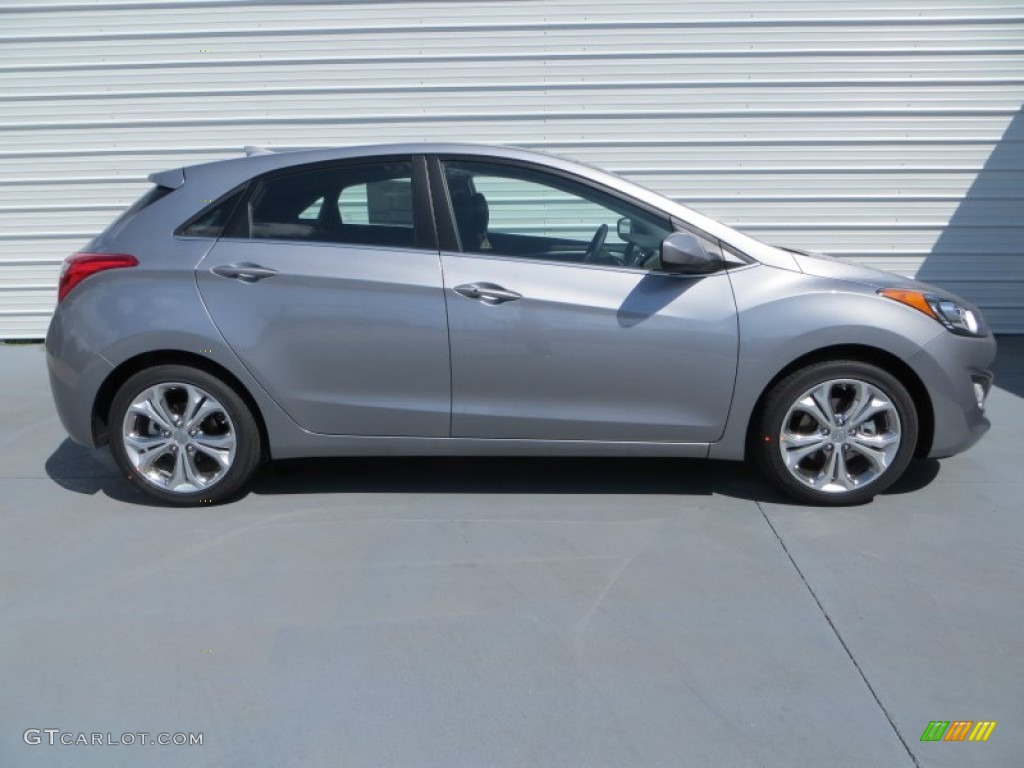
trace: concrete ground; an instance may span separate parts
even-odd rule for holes
[[[920,463],[898,487],[862,508],[818,509],[789,505],[740,465],[654,460],[340,460],[284,464],[263,472],[250,495],[228,507],[181,510],[150,506],[117,474],[108,458],[67,442],[51,405],[40,346],[0,346],[0,735],[0,766],[304,766],[1010,766],[1024,757],[1024,470],[1024,339],[1002,339],[998,384],[989,403],[995,428],[974,450],[952,460]],[[998,721],[986,743],[920,742],[932,720]],[[112,742],[139,732],[202,733],[203,745],[59,744],[95,733]],[[25,729],[40,729],[41,744],[25,744]]]

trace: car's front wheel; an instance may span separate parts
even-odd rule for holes
[[[912,459],[918,435],[918,417],[911,395],[899,380],[877,366],[858,361],[833,361],[813,364],[795,372],[778,382],[766,396],[753,448],[756,461],[766,476],[793,498],[818,505],[842,505],[866,502],[900,478]]]
[[[231,498],[244,487],[260,463],[261,451],[260,431],[249,407],[232,388],[207,372],[182,365],[163,365],[139,372],[124,382],[113,399],[109,422],[110,441],[113,454],[122,471],[149,495],[168,503],[185,506],[217,503]]]

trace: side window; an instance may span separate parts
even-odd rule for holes
[[[358,162],[289,172],[262,180],[248,202],[248,228],[250,238],[316,242],[337,244],[413,248],[417,242],[413,219],[412,170],[410,162],[388,160],[384,162]]]
[[[338,203],[339,214],[343,221],[354,224],[370,224],[367,188],[367,184],[360,184],[347,187],[340,192]]]
[[[323,197],[320,197],[312,203],[312,204],[299,214],[299,219],[303,221],[316,222],[319,218],[323,203]]]
[[[539,236],[588,242],[600,224],[614,225],[618,218],[611,210],[577,195],[530,180],[504,178],[486,175],[477,175],[473,177],[474,190],[488,201],[489,213],[489,227],[494,231],[527,236]]]
[[[446,182],[462,251],[533,259],[602,264],[646,269],[656,266],[661,241],[673,230],[668,220],[601,191],[545,171],[495,163],[452,160],[444,164]]]
[[[232,194],[203,213],[182,229],[181,234],[186,236],[219,238],[222,234],[225,227],[230,219],[244,192],[244,187]]]
[[[387,179],[348,186],[342,190],[338,200],[339,213],[344,221],[349,223],[389,225],[413,228],[413,200],[411,179]]]

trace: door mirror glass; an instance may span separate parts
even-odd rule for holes
[[[668,235],[663,241],[661,247],[661,266],[663,270],[671,272],[702,274],[713,272],[720,268],[722,264],[721,254],[717,245],[706,239],[690,232],[675,232]]]
[[[626,216],[618,220],[617,225],[617,233],[620,238],[621,239],[628,242],[629,238],[633,231],[632,220]]]

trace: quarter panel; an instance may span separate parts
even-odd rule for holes
[[[224,341],[198,296],[192,266],[213,241],[180,243],[182,250],[177,265],[167,252],[163,258],[148,258],[136,268],[106,271],[90,277],[68,295],[55,314],[47,340],[51,381],[61,417],[74,441],[92,445],[91,415],[99,388],[116,367],[137,356],[157,351],[182,352],[202,355],[231,372],[254,399],[266,425],[273,453],[275,446],[296,450],[308,440],[304,432],[282,411],[251,376]]]

